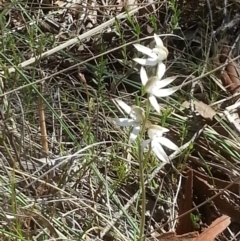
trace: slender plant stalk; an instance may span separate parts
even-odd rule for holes
[[[144,236],[144,232],[146,209],[146,198],[145,181],[145,177],[144,173],[145,169],[145,161],[143,157],[143,151],[141,145],[141,141],[144,133],[146,129],[146,122],[147,122],[150,110],[150,105],[148,100],[146,110],[146,115],[142,126],[142,130],[140,134],[140,138],[138,138],[138,143],[139,161],[139,167],[140,185],[140,189],[142,190],[141,195],[142,201],[141,217],[140,226],[140,230],[139,241],[141,241],[142,240]]]
[[[141,214],[140,229],[139,241],[141,241],[143,236],[144,236],[145,217],[146,209],[146,193],[145,191],[144,168],[145,170],[144,165],[143,154],[142,152],[140,140],[138,142],[139,157],[140,163],[139,162],[140,180],[140,187],[142,191],[141,194],[142,199],[141,206],[142,206],[141,210]]]
[[[40,122],[41,136],[43,151],[44,155],[48,156],[49,151],[47,137],[46,125],[45,118],[44,106],[41,96],[39,96],[39,116]],[[43,88],[43,86],[41,83],[40,92],[42,92]]]

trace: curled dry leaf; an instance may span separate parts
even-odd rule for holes
[[[204,232],[199,235],[199,233],[197,232],[191,232],[181,235],[176,235],[176,233],[175,232],[171,232],[160,234],[150,239],[151,241],[155,240],[168,241],[214,241],[215,238],[228,227],[231,222],[229,216],[225,215],[223,215],[215,220]]]
[[[196,175],[194,175],[194,182],[193,187],[196,194],[196,196],[204,197],[206,199],[212,199],[214,196],[213,202],[212,204],[216,206],[216,208],[221,211],[220,212],[225,214],[229,216],[235,222],[239,224],[240,224],[240,212],[238,207],[239,201],[239,197],[235,198],[236,195],[231,195],[230,191],[225,193],[227,194],[221,195],[216,195],[220,193],[219,192],[215,187],[215,186],[208,183],[203,176],[203,178],[202,178]],[[207,212],[206,218],[211,217],[215,214]]]
[[[238,71],[238,67],[239,68],[235,62],[231,63],[229,63],[226,67],[226,68],[223,72],[221,76],[221,80],[225,88],[232,94],[234,94],[240,92],[240,83],[239,76],[240,72]]]
[[[220,177],[212,176],[207,175],[199,171],[189,168],[187,168],[193,172],[194,176],[199,177],[206,181],[211,185],[214,185],[216,189],[223,189],[231,183],[231,181],[226,181],[228,180],[221,179],[221,175]],[[229,187],[228,190],[238,195],[239,191],[239,184],[237,183],[233,183],[232,186]]]
[[[238,62],[234,61],[229,63],[228,64],[225,68],[226,69],[221,72],[221,80],[224,86],[231,94],[236,94],[234,93],[240,92],[240,66],[236,63]],[[232,61],[230,60],[234,57],[233,56],[229,56],[230,49],[229,48],[227,45],[223,45],[219,59],[220,63],[222,64],[226,62],[227,61]]]
[[[215,238],[228,227],[231,222],[229,216],[223,215],[215,220],[204,232],[199,235],[199,237],[194,241],[214,241]]]

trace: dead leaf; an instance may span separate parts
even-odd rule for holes
[[[210,185],[214,185],[216,188],[217,189],[223,189],[230,184],[230,181],[223,180],[216,177],[211,177],[200,172],[196,170],[191,169],[194,173],[194,175],[199,177],[207,181]],[[239,191],[239,185],[238,183],[234,183],[228,190],[238,195]]]
[[[156,240],[163,241],[195,241],[196,239],[199,235],[199,233],[197,232],[191,232],[186,234],[180,235],[176,235],[176,233],[174,232],[169,232],[167,233],[163,233],[155,237],[150,239],[151,240],[153,240],[151,241],[158,239]]]
[[[238,74],[236,63],[229,63],[226,67],[225,71],[223,71],[221,76],[221,80],[225,88],[232,94],[238,93],[240,90],[240,86],[239,73]]]
[[[186,212],[192,208],[192,204],[193,200],[192,201],[193,187],[193,170],[189,169],[187,173],[187,177],[185,181],[185,185],[184,190],[185,190],[184,194],[181,199],[179,203],[179,215],[180,215]],[[179,234],[184,234],[193,231],[193,227],[192,222],[190,216],[190,214],[188,214],[183,216],[179,219],[179,223],[177,227],[176,232]]]
[[[211,107],[206,104],[202,102],[200,102],[194,101],[194,103],[196,110],[203,118],[212,120],[213,118],[216,114],[216,113]]]
[[[212,109],[213,108],[201,101],[195,101],[193,102],[196,112],[198,113],[204,118],[206,119],[213,120],[214,116],[218,113],[216,111]],[[186,101],[184,101],[181,106],[183,107],[181,108],[189,108],[190,106],[190,102]]]
[[[221,80],[225,88],[232,94],[234,94],[240,91],[240,67],[236,61],[234,61],[230,63],[225,67],[225,70],[221,72]],[[225,63],[228,59],[229,62],[234,57],[231,55],[229,56],[230,49],[228,45],[226,44],[224,44],[221,50],[221,53],[219,58],[219,62],[221,63]]]
[[[46,218],[41,214],[33,210],[21,208],[21,212],[26,215],[30,217],[34,217],[41,225],[47,228],[48,228],[50,234],[54,237],[58,239],[59,237],[59,235],[54,226],[55,225],[52,225],[51,221]]]
[[[222,213],[223,213],[231,217],[231,220],[235,222],[240,223],[240,212],[238,209],[239,198],[233,202],[232,203],[227,194],[223,195],[218,195],[212,200],[217,209]],[[217,189],[214,188],[214,186],[209,184],[205,178],[201,178],[198,176],[194,175],[194,189],[197,195],[201,197],[204,197],[204,199],[209,199],[216,195],[218,193]],[[216,214],[213,213],[209,213],[208,211],[208,216],[212,217]]]
[[[190,105],[189,101],[184,101],[181,105],[180,109],[183,110],[183,109],[187,109],[191,106]]]
[[[215,220],[204,232],[199,235],[199,237],[194,241],[214,241],[215,238],[228,227],[231,222],[229,216],[223,215]]]

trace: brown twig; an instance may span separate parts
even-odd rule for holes
[[[46,125],[45,118],[44,105],[41,97],[39,95],[39,114],[40,124],[41,138],[43,150],[43,152],[47,157],[49,152],[47,137]],[[43,89],[43,84],[41,84],[40,89],[41,94]]]

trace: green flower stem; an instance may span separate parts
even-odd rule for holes
[[[141,241],[144,236],[144,232],[146,209],[146,199],[145,180],[145,174],[144,176],[146,160],[143,155],[143,151],[141,145],[141,140],[145,139],[141,137],[145,136],[144,135],[146,127],[146,122],[147,122],[150,110],[150,104],[148,100],[146,110],[145,114],[146,113],[144,121],[142,125],[142,128],[138,139],[138,143],[139,161],[139,169],[140,185],[142,202],[141,203],[141,215],[140,228],[139,241]]]
[[[141,241],[143,236],[144,236],[145,217],[146,209],[146,194],[144,180],[144,166],[143,153],[141,147],[141,143],[139,139],[138,141],[139,157],[140,162],[139,163],[139,172],[140,180],[141,196],[142,200],[141,205],[141,213],[140,230],[139,241]]]

